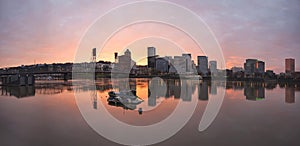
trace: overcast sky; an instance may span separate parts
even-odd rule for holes
[[[296,69],[300,70],[300,30],[300,0],[203,0],[174,0],[173,2],[191,10],[200,16],[208,25],[216,36],[222,47],[227,67],[238,66],[242,66],[246,58],[256,58],[266,62],[266,68],[275,70],[278,73],[284,71],[284,59],[289,57],[296,58]],[[97,18],[113,8],[132,1],[120,0],[111,1],[111,0],[82,1],[70,0],[26,0],[0,0],[0,67],[17,66],[24,64],[42,63],[65,62],[72,62],[74,58],[80,39],[88,28]]]

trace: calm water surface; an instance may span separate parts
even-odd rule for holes
[[[96,90],[88,83],[77,81],[73,81],[80,84],[73,85],[71,82],[49,81],[38,81],[34,87],[1,87],[0,106],[0,145],[103,145],[118,145],[97,134],[86,122],[81,115],[76,103],[74,93],[81,95],[91,103],[87,106],[92,110],[99,110],[99,104],[103,104],[110,114],[119,120],[132,125],[141,126],[150,125],[161,121],[169,116],[178,105],[179,101],[188,102],[192,102],[192,96],[197,96],[197,107],[192,117],[189,121],[179,132],[169,139],[156,145],[300,145],[300,99],[299,94],[300,88],[300,84],[287,84],[244,82],[208,82],[204,81],[200,84],[195,84],[193,80],[179,80],[169,79],[162,82],[152,82],[148,79],[138,78],[140,79],[130,79],[128,83],[124,82],[124,78],[112,81],[109,79],[101,79],[96,81]],[[145,101],[141,104],[125,106],[119,105],[109,105],[106,100],[108,95],[107,93],[112,90],[119,91],[124,89],[133,89],[137,91],[137,95]],[[225,96],[220,111],[212,124],[203,132],[198,131],[199,123],[209,100],[218,97],[218,95],[225,91]],[[137,112],[139,108],[143,109],[142,113]],[[102,123],[104,126],[110,123]]]

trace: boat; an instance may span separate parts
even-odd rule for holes
[[[116,92],[112,91],[108,92],[109,97],[117,97]]]
[[[119,102],[117,98],[112,96],[109,96],[107,100],[109,103],[118,103]]]
[[[123,104],[119,102],[113,103],[115,102],[109,102],[108,105],[112,106],[121,107],[126,110],[135,110],[136,108],[136,104]]]
[[[133,98],[138,97],[136,95],[136,91],[134,90],[127,90],[129,91],[124,91],[118,92],[112,91],[108,92],[108,94],[110,97],[125,96],[132,97]]]
[[[139,104],[143,102],[144,101],[137,96],[136,95],[136,91],[132,90],[128,90],[130,91],[126,91],[118,92],[112,91],[108,92],[109,97],[108,97],[107,101],[110,103],[114,103],[131,104]]]

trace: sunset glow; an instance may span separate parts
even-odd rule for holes
[[[223,50],[227,69],[236,66],[242,66],[246,58],[256,58],[266,62],[266,69],[273,69],[278,73],[284,71],[284,58],[292,57],[300,61],[299,55],[299,21],[298,16],[299,12],[298,1],[283,2],[276,0],[268,2],[253,1],[249,2],[214,1],[208,2],[191,1],[187,3],[183,1],[172,1],[173,3],[178,4],[189,9],[195,13],[206,22],[216,36]],[[100,1],[83,4],[79,2],[60,2],[50,1],[21,3],[10,1],[1,1],[0,25],[2,29],[0,33],[1,38],[0,59],[0,67],[18,66],[22,65],[64,62],[73,62],[76,51],[81,38],[93,23],[98,18],[106,12],[122,4],[128,3],[130,1]],[[146,47],[151,44],[137,45],[142,38],[151,35],[158,40],[158,36],[162,36],[169,40],[172,40],[172,45],[176,44],[180,44],[184,52],[192,52],[194,61],[196,55],[201,55],[201,51],[197,52],[188,49],[199,50],[185,34],[167,26],[162,24],[148,24],[138,24],[126,27],[112,37],[104,49],[99,54],[98,60],[102,60],[113,61],[113,52],[118,51],[120,54],[126,48],[137,50],[135,47],[139,47],[140,52],[132,52],[138,56],[142,51],[146,52]],[[160,46],[158,42],[152,43],[160,51],[164,50],[164,45]],[[135,60],[141,64],[145,64],[145,61]],[[299,68],[298,63],[295,68]],[[210,61],[215,58],[209,58]]]

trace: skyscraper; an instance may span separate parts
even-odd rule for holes
[[[244,65],[245,75],[252,76],[256,73],[263,74],[265,73],[265,62],[257,60],[258,59],[246,59],[246,63],[244,63]]]
[[[191,54],[182,54],[182,56],[186,58],[186,72],[192,72],[192,65]]]
[[[182,74],[187,72],[186,69],[187,71],[186,64],[186,58],[182,56],[174,56],[174,61],[172,65],[175,67],[176,71],[178,74]]]
[[[199,56],[197,57],[198,61],[198,72],[202,74],[202,76],[206,76],[208,72],[208,57],[206,56]]]
[[[160,58],[156,58],[156,70],[161,72],[162,73],[167,73],[169,68],[168,69],[169,65],[169,60],[168,59],[170,58],[166,57],[158,57]]]
[[[155,56],[156,54],[156,48],[154,47],[148,47],[148,55],[147,53],[148,57]]]
[[[256,59],[246,59],[246,63],[244,63],[244,68],[246,76],[247,75],[253,75],[255,73],[257,66],[257,64],[258,60]]]
[[[146,48],[148,49],[148,55],[147,53],[148,57],[147,55],[148,63],[148,68],[154,69],[156,66],[156,48],[154,47],[150,47]]]
[[[209,62],[209,68],[212,74],[218,73],[217,72],[217,61],[213,61],[215,60]]]
[[[265,62],[261,61],[258,61],[256,67],[256,72],[262,74],[265,72]]]
[[[115,63],[118,63],[118,53],[116,52],[114,53]]]
[[[92,51],[92,62],[94,62],[95,64],[96,60],[96,48],[93,48]]]
[[[286,58],[288,59],[285,59],[285,72],[288,73],[294,73],[295,71],[295,59],[290,58]]]

